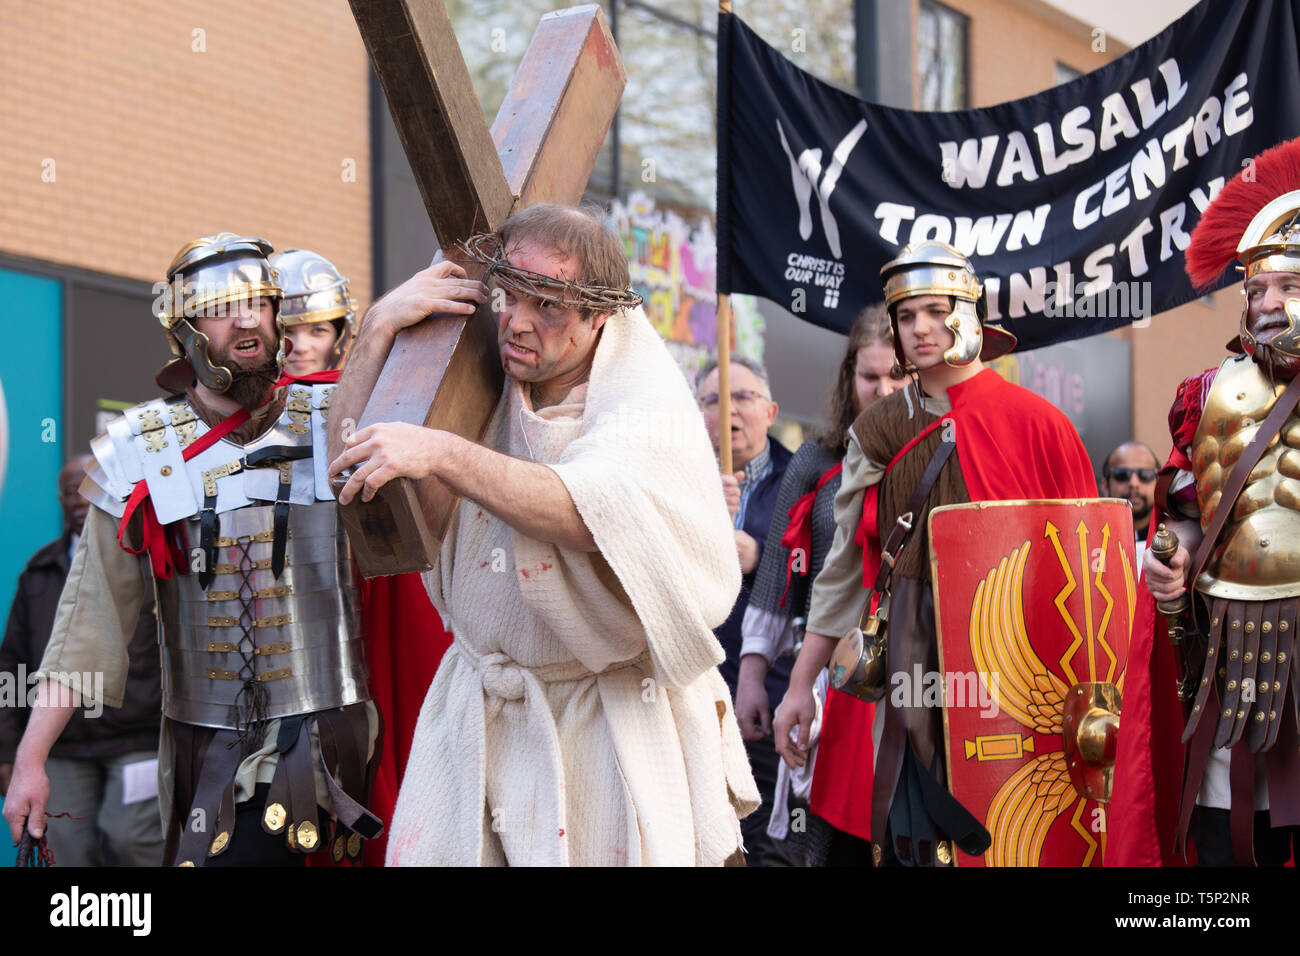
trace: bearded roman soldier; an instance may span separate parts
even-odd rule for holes
[[[1296,410],[1300,365],[1300,139],[1262,153],[1219,193],[1198,224],[1186,253],[1186,269],[1195,287],[1210,288],[1232,264],[1242,273],[1244,299],[1239,329],[1222,364],[1183,381],[1170,414],[1174,450],[1157,486],[1157,505],[1180,544],[1167,567],[1152,555],[1144,563],[1148,588],[1159,601],[1176,600],[1186,587],[1191,593],[1191,615],[1177,664],[1185,716],[1182,740],[1187,749],[1173,841],[1178,852],[1194,839],[1200,863],[1214,865],[1280,864],[1290,857],[1300,821],[1300,738],[1297,734],[1295,632],[1300,616],[1300,417]],[[1151,688],[1157,702],[1152,721],[1160,722],[1159,698],[1171,690],[1169,678]]]

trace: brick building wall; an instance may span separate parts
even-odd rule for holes
[[[11,5],[0,26],[0,130],[0,252],[154,282],[183,242],[225,229],[267,237],[278,248],[309,246],[328,256],[352,281],[352,289],[363,304],[369,300],[371,264],[367,57],[346,0],[300,0],[284,4],[148,0],[54,0],[46,5]]]

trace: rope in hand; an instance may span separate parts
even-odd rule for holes
[[[14,865],[16,867],[49,867],[55,864],[54,856],[47,844],[47,831],[43,832],[40,838],[33,837],[25,822],[22,840],[17,844],[18,852]],[[58,814],[45,813],[46,819],[55,818],[82,819],[65,812]]]

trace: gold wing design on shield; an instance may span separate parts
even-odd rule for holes
[[[1001,710],[1023,725],[1041,734],[1060,735],[1062,731],[1062,707],[1068,685],[1048,669],[1032,648],[1027,637],[1022,600],[1022,583],[1031,542],[1025,541],[1019,548],[1003,558],[978,586],[974,597],[970,622],[970,641],[973,658],[983,683]]]
[[[1046,666],[1029,644],[1023,611],[1022,586],[1030,544],[1028,540],[1001,560],[977,586],[970,621],[970,647],[981,680],[1002,711],[1027,728],[1060,739],[1063,731],[1063,704],[1069,686]],[[1070,781],[1063,750],[1034,757],[1013,774],[990,802],[986,824],[993,841],[985,856],[988,866],[1036,866],[1044,840],[1054,820],[1075,803],[1077,795]],[[1089,845],[1085,866],[1090,862],[1098,844],[1079,819],[1085,804],[1079,801],[1072,824]]]

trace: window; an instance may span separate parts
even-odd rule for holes
[[[919,9],[917,62],[919,77],[919,109],[943,111],[963,109],[969,106],[967,76],[968,21],[965,16],[932,0],[921,0]]]

